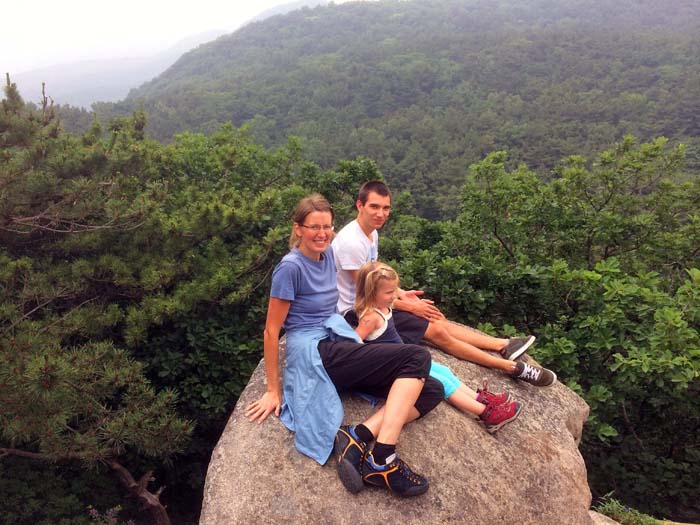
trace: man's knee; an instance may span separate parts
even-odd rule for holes
[[[431,322],[428,327],[425,334],[425,339],[432,344],[439,347],[446,346],[449,342],[451,338],[449,333],[442,323],[443,322]]]

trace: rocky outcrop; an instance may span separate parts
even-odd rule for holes
[[[498,372],[456,359],[432,349],[435,360],[451,367],[468,386],[475,388],[486,378],[492,390],[508,389],[524,406],[521,416],[494,435],[489,435],[478,422],[444,402],[424,418],[405,427],[398,448],[399,454],[417,471],[429,478],[431,485],[426,495],[410,499],[397,498],[380,489],[368,488],[356,495],[346,492],[337,476],[332,458],[323,468],[295,450],[292,435],[277,418],[271,417],[261,425],[249,423],[243,415],[244,408],[265,391],[264,362],[260,363],[243,393],[211,458],[206,483],[200,525],[219,525],[263,523],[278,524],[394,523],[413,524],[457,523],[487,525],[535,524],[540,525],[593,525],[593,519],[589,511],[591,496],[587,483],[585,463],[577,448],[589,409],[584,401],[561,383],[548,388],[538,388],[513,380]],[[360,422],[373,410],[364,400],[344,396],[345,422]]]

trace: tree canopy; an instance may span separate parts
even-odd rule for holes
[[[25,103],[9,80],[0,111],[0,483],[13,512],[0,513],[0,523],[86,523],[85,504],[118,505],[119,491],[105,489],[111,475],[148,506],[159,524],[180,513],[196,513],[208,458],[237,397],[262,354],[261,338],[271,271],[286,251],[291,213],[300,196],[319,191],[334,204],[339,225],[353,216],[352,198],[362,182],[385,176],[394,191],[394,212],[381,238],[381,254],[397,266],[407,287],[422,287],[450,317],[506,336],[524,331],[539,336],[533,355],[588,401],[591,411],[582,446],[595,496],[607,493],[654,514],[697,521],[700,335],[700,157],[698,147],[698,3],[687,0],[662,3],[632,0],[606,5],[594,0],[459,1],[354,3],[303,10],[255,23],[184,56],[173,68],[117,105],[95,105],[97,114]],[[165,492],[148,485],[154,478]]]
[[[648,141],[661,135],[688,144],[688,169],[695,174],[700,168],[698,91],[700,87],[700,7],[696,2],[681,0],[659,3],[634,0],[612,3],[599,0],[497,0],[441,0],[396,2],[387,0],[307,8],[252,24],[186,54],[161,76],[133,91],[123,103],[95,105],[98,116],[126,115],[142,107],[149,115],[148,134],[165,142],[181,131],[215,132],[223,122],[248,126],[256,142],[269,147],[284,146],[289,135],[299,136],[307,158],[328,169],[339,159],[367,155],[376,161],[393,187],[414,193],[418,213],[429,218],[454,217],[458,208],[456,198],[465,168],[494,150],[507,149],[512,166],[522,162],[535,169],[549,171],[566,155],[592,156],[629,133]]]

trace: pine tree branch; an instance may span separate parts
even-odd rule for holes
[[[151,516],[154,525],[172,525],[165,507],[160,501],[159,497],[165,487],[160,487],[155,494],[147,490],[147,486],[149,482],[154,480],[152,471],[148,471],[137,482],[132,475],[123,465],[113,459],[106,462],[115,472],[123,486],[147,508]]]
[[[56,296],[51,298],[44,302],[40,304],[34,308],[12,323],[8,328],[4,329],[0,333],[11,330],[18,324],[24,320],[28,318],[36,311],[42,308],[50,303],[60,297],[60,294]]]
[[[57,324],[61,322],[67,318],[71,314],[78,309],[86,304],[96,300],[98,298],[97,296],[86,300],[72,308],[58,319],[57,320],[42,328],[39,333],[44,333]]]
[[[32,231],[23,230],[12,228],[9,225],[22,226],[38,229],[55,233],[79,233],[103,230],[118,230],[127,231],[135,229],[144,224],[144,220],[133,225],[123,224],[115,224],[118,219],[116,217],[105,223],[100,225],[91,225],[54,216],[49,216],[44,212],[37,215],[29,217],[11,217],[8,226],[0,226],[2,230],[14,233],[28,234]],[[58,227],[63,225],[63,229]]]
[[[0,447],[0,457],[9,456],[15,456],[42,461],[53,462],[58,461],[79,460],[86,459],[82,456],[74,453],[68,453],[59,457],[55,457],[40,453],[31,452],[19,449],[11,448],[6,448]]]

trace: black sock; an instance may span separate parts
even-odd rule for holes
[[[359,424],[354,427],[354,431],[357,437],[366,445],[374,441],[374,436],[370,430],[363,424]]]
[[[381,465],[386,464],[386,459],[390,456],[395,453],[396,444],[385,444],[378,442],[376,442],[372,452],[372,456],[376,464]]]

